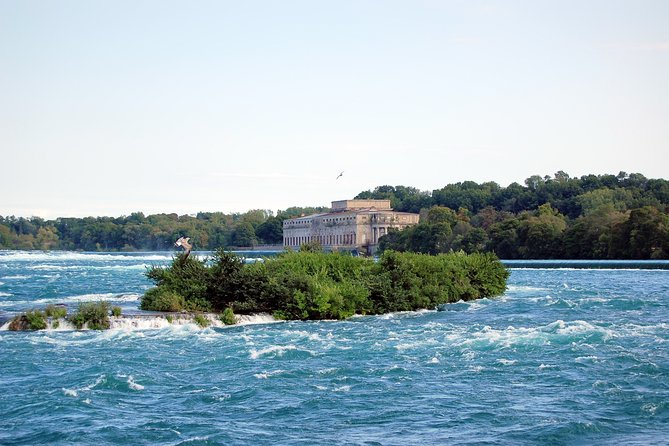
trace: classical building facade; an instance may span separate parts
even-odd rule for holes
[[[392,228],[400,230],[419,222],[419,214],[392,211],[389,200],[342,200],[332,202],[332,211],[328,213],[316,214],[291,219],[283,221],[283,246],[298,249],[303,243],[318,242],[326,249],[333,250],[356,250],[362,253],[374,254],[378,247],[379,238],[384,235]]]

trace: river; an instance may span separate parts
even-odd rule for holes
[[[344,321],[260,323],[234,327],[201,329],[190,324],[153,329],[126,328],[101,332],[63,330],[32,332],[0,332],[0,445],[122,445],[313,445],[410,445],[443,444],[482,445],[586,444],[641,445],[669,443],[669,262],[555,262],[506,262],[511,271],[506,294],[496,298],[445,305],[438,310],[350,318]],[[7,252],[0,252],[0,319],[30,308],[65,302],[72,310],[81,301],[105,300],[122,307],[124,314],[138,313],[139,296],[152,285],[143,275],[147,266],[169,263],[170,253],[137,253]]]

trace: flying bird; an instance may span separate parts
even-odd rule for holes
[[[181,236],[175,243],[175,246],[183,248],[185,252],[185,255],[184,260],[188,257],[192,249],[192,245],[189,242],[190,238],[189,237],[185,237]]]
[[[344,172],[343,170],[336,178],[336,180],[343,176]]]

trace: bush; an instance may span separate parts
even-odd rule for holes
[[[28,324],[28,329],[33,330],[38,330],[45,329],[47,326],[44,313],[38,310],[32,310],[25,313]]]
[[[220,314],[219,318],[223,324],[228,325],[232,325],[236,324],[236,321],[234,313],[232,309],[232,308],[229,307],[224,310],[222,314]]]
[[[44,313],[39,310],[30,310],[25,313],[15,316],[10,323],[8,329],[12,331],[37,330],[47,329],[47,325]]]
[[[120,317],[122,313],[122,311],[121,307],[117,306],[113,306],[111,312],[113,317]]]
[[[82,329],[85,325],[92,330],[101,330],[110,328],[109,311],[109,303],[101,301],[99,302],[86,302],[79,304],[78,308],[75,314],[70,317],[70,321],[74,324],[77,329]]]
[[[210,325],[210,321],[204,316],[202,314],[198,314],[194,316],[193,321],[202,328],[206,328]]]
[[[147,291],[142,298],[140,304],[140,308],[143,310],[155,311],[178,312],[183,311],[186,304],[184,298],[180,295],[164,286],[158,286]]]
[[[63,306],[58,306],[51,304],[49,304],[45,309],[45,313],[46,317],[50,317],[56,319],[65,318],[67,315],[67,309]]]

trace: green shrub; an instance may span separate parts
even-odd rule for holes
[[[142,298],[140,302],[140,308],[143,310],[172,312],[179,312],[184,310],[185,306],[185,299],[174,291],[169,289],[165,286],[158,286],[147,291]]]
[[[116,317],[120,317],[122,313],[122,311],[121,307],[117,306],[113,306],[111,310],[112,316]]]
[[[38,330],[45,329],[47,326],[44,313],[38,310],[31,310],[27,312],[26,311],[25,316],[27,320],[29,330]]]
[[[52,323],[52,328],[55,329],[59,328],[60,324],[60,320],[58,319],[54,319]]]
[[[167,322],[171,324],[172,324],[174,319],[172,315],[167,315],[166,318]]]
[[[236,321],[234,313],[232,309],[233,308],[228,307],[220,314],[219,318],[223,324],[228,325],[232,325],[236,324]]]
[[[47,329],[47,325],[44,313],[39,310],[31,310],[14,317],[10,323],[8,329],[12,331],[37,330]]]
[[[210,321],[204,316],[202,314],[198,314],[194,316],[193,321],[202,328],[206,328],[210,325]]]
[[[50,317],[56,319],[65,318],[67,315],[67,310],[66,308],[62,306],[57,306],[52,304],[48,304],[45,309],[45,313],[46,317]]]
[[[108,329],[110,326],[109,314],[110,306],[108,302],[99,301],[101,302],[86,302],[80,303],[75,314],[70,317],[70,321],[74,324],[77,329],[82,329],[85,325],[92,330],[99,330]]]

